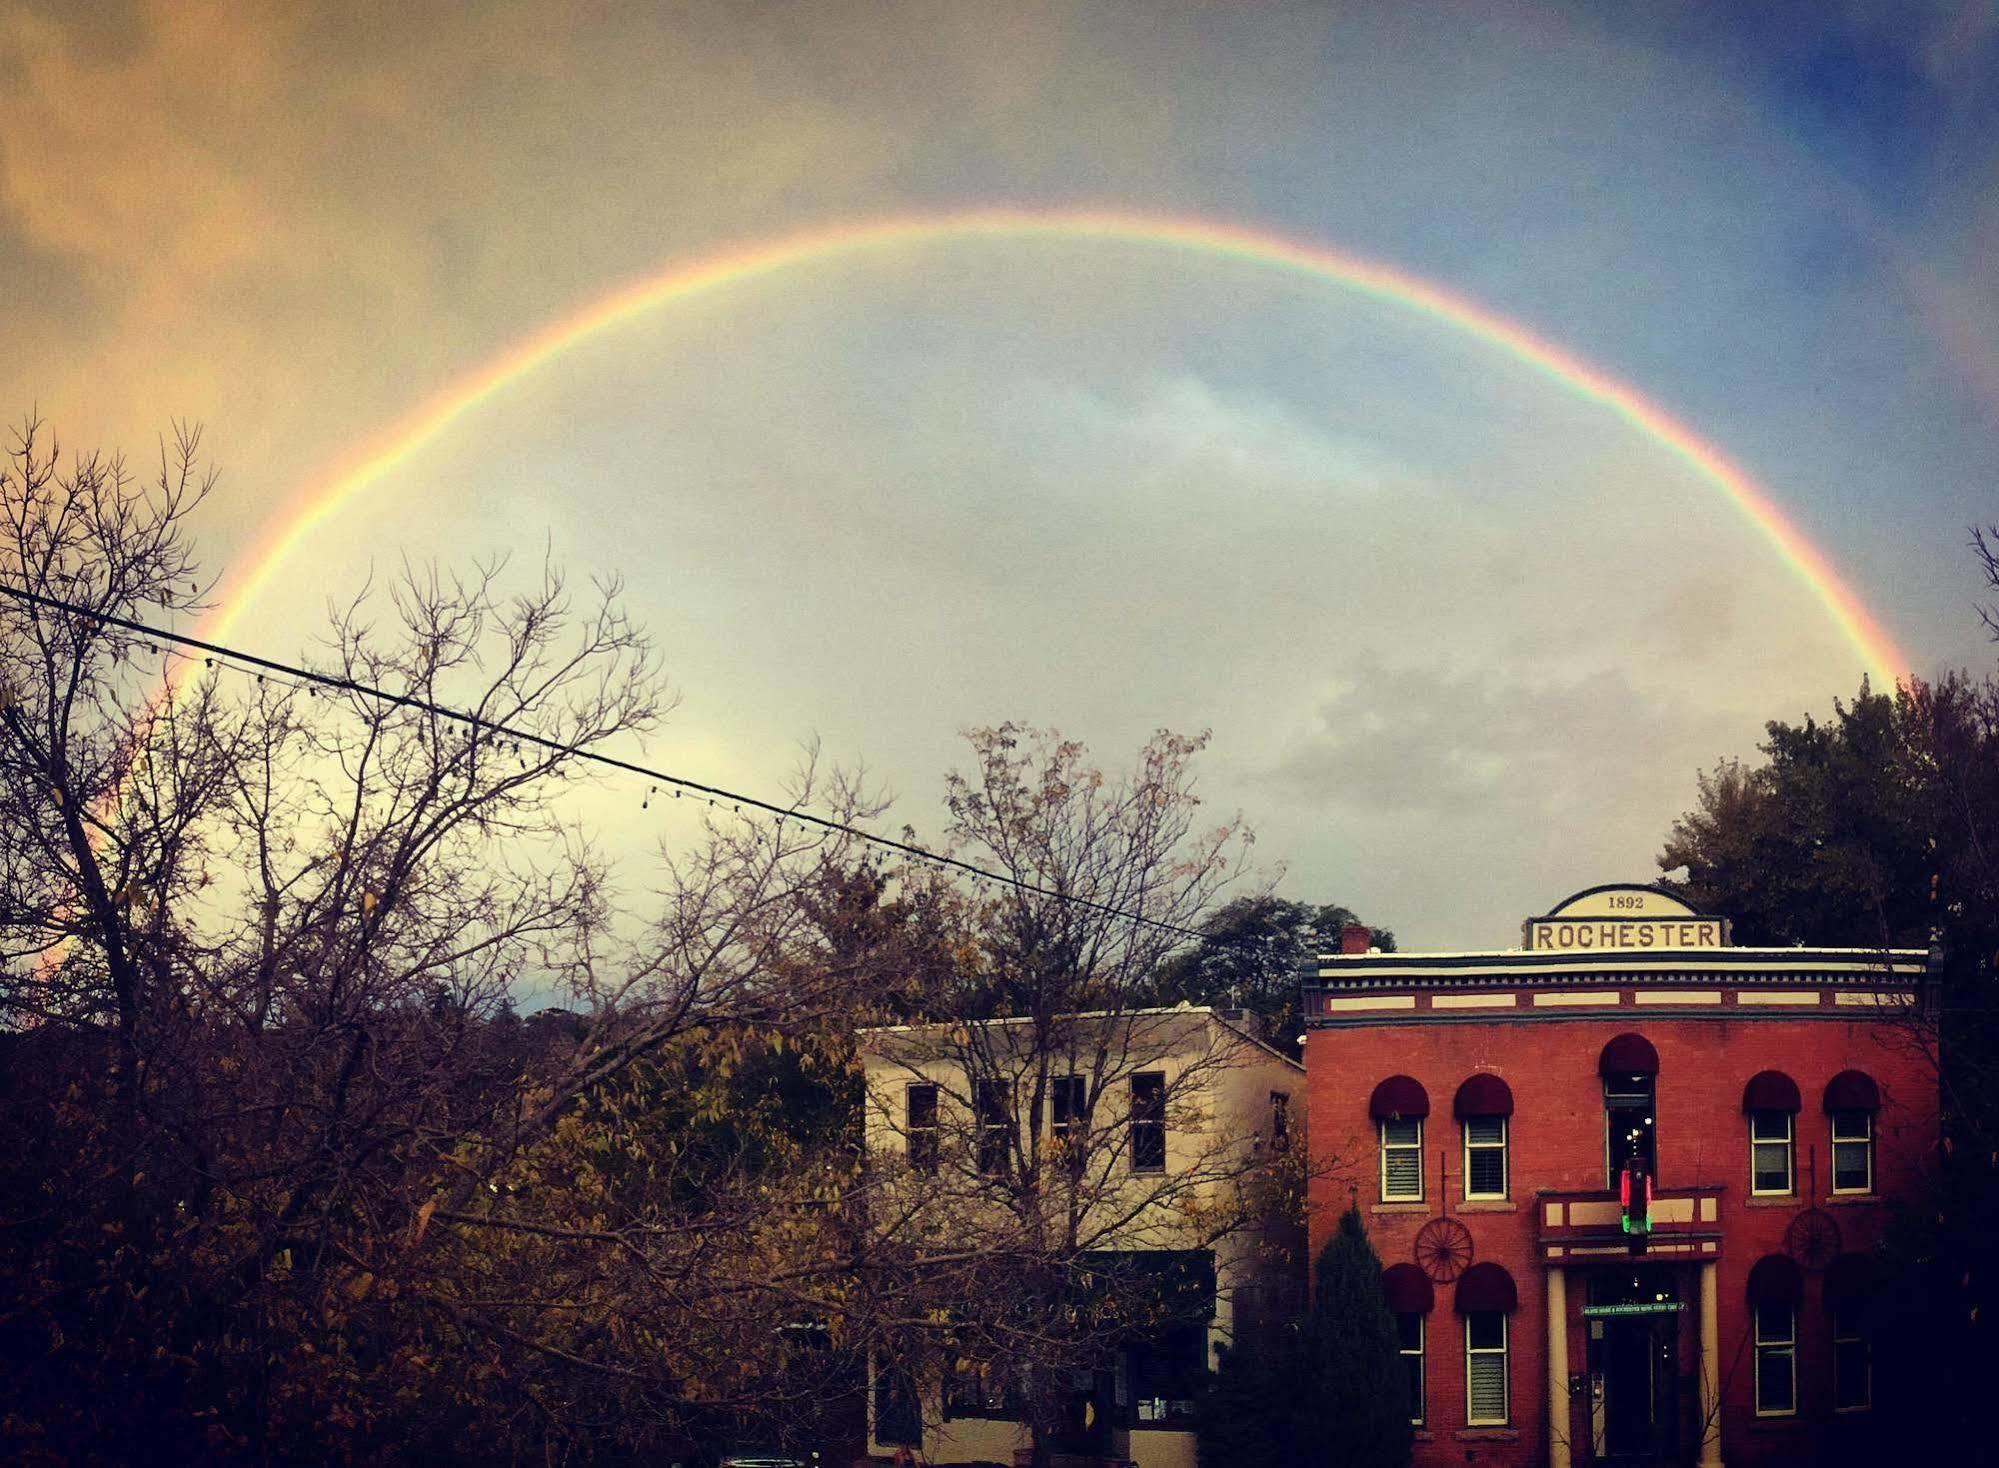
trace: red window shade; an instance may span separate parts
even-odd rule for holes
[[[1848,1110],[1877,1110],[1880,1104],[1879,1092],[1875,1082],[1865,1073],[1855,1070],[1848,1070],[1838,1074],[1828,1083],[1824,1095],[1824,1109],[1829,1112]]]
[[[1747,1297],[1750,1305],[1796,1306],[1801,1297],[1803,1279],[1801,1267],[1786,1255],[1768,1255],[1758,1260],[1751,1270],[1747,1282]]]
[[[1512,1277],[1502,1266],[1490,1261],[1482,1261],[1469,1267],[1457,1281],[1453,1305],[1459,1315],[1495,1311],[1511,1312],[1517,1308],[1518,1301],[1516,1288]]]
[[[1428,1314],[1434,1307],[1434,1292],[1431,1279],[1414,1263],[1402,1262],[1383,1270],[1383,1288],[1388,1308],[1394,1314]]]
[[[1513,1110],[1513,1099],[1507,1083],[1496,1074],[1480,1073],[1467,1078],[1458,1089],[1454,1099],[1454,1116],[1460,1120],[1472,1117],[1509,1117]]]
[[[1759,1073],[1750,1079],[1745,1088],[1742,1106],[1745,1112],[1770,1111],[1794,1114],[1801,1110],[1800,1094],[1796,1083],[1785,1074],[1772,1070]]]
[[[1599,1073],[1603,1076],[1618,1074],[1639,1074],[1656,1075],[1659,1069],[1657,1052],[1649,1041],[1636,1033],[1626,1033],[1617,1036],[1607,1043],[1600,1056]]]
[[[1427,1093],[1420,1083],[1408,1076],[1398,1075],[1386,1079],[1377,1085],[1370,1098],[1369,1115],[1376,1120],[1427,1118],[1430,1109]]]

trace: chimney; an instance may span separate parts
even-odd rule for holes
[[[1366,926],[1358,924],[1347,924],[1342,927],[1340,951],[1342,955],[1363,955],[1369,952],[1372,942],[1371,930]]]

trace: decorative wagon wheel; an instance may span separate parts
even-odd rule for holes
[[[1832,1216],[1820,1209],[1813,1208],[1801,1212],[1792,1219],[1785,1230],[1783,1245],[1786,1253],[1803,1267],[1814,1270],[1824,1269],[1840,1252],[1841,1237],[1837,1223]]]
[[[1428,1221],[1419,1231],[1414,1242],[1414,1256],[1417,1263],[1432,1281],[1441,1283],[1455,1280],[1471,1262],[1473,1255],[1473,1241],[1469,1229],[1457,1220],[1444,1215]]]

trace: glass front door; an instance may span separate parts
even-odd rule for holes
[[[1624,1465],[1663,1465],[1673,1462],[1678,1439],[1681,1300],[1677,1277],[1669,1268],[1642,1267],[1599,1274],[1591,1279],[1584,1311],[1591,1378],[1592,1444],[1599,1461]]]

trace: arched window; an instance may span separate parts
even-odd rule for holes
[[[1614,1187],[1628,1160],[1637,1158],[1647,1175],[1656,1177],[1656,1078],[1659,1067],[1657,1052],[1647,1039],[1635,1033],[1623,1033],[1608,1041],[1600,1055],[1599,1070],[1604,1089],[1606,1152],[1606,1186]]]
[[[1800,1108],[1799,1092],[1794,1080],[1775,1070],[1757,1073],[1746,1085],[1742,1104],[1749,1128],[1752,1194],[1761,1196],[1790,1195],[1795,1191],[1795,1116]]]
[[[1411,1423],[1420,1426],[1426,1419],[1426,1318],[1434,1306],[1434,1291],[1429,1277],[1413,1263],[1401,1262],[1383,1271],[1383,1289],[1386,1302],[1397,1323],[1399,1352],[1406,1378]]]
[[[1483,1072],[1467,1078],[1455,1095],[1453,1109],[1463,1131],[1463,1195],[1466,1200],[1503,1199],[1508,1196],[1508,1129],[1514,1102],[1508,1085],[1498,1075]]]
[[[1826,1086],[1823,1105],[1831,1123],[1833,1194],[1871,1194],[1874,1190],[1874,1119],[1880,1105],[1879,1090],[1872,1078],[1856,1069],[1838,1073]]]
[[[1509,1360],[1509,1318],[1519,1302],[1512,1277],[1501,1265],[1483,1260],[1464,1271],[1455,1287],[1454,1304],[1464,1323],[1467,1426],[1505,1426],[1510,1419]]]
[[[1400,1074],[1379,1082],[1370,1099],[1370,1114],[1377,1124],[1380,1153],[1380,1194],[1382,1201],[1421,1201],[1424,1195],[1422,1157],[1423,1123],[1429,1112],[1428,1094],[1418,1081]]]
[[[1794,1416],[1797,1409],[1796,1351],[1797,1339],[1797,1308],[1802,1292],[1802,1272],[1796,1262],[1784,1255],[1770,1255],[1759,1259],[1748,1274],[1747,1298],[1752,1314],[1755,1361],[1754,1391],[1757,1416]]]

